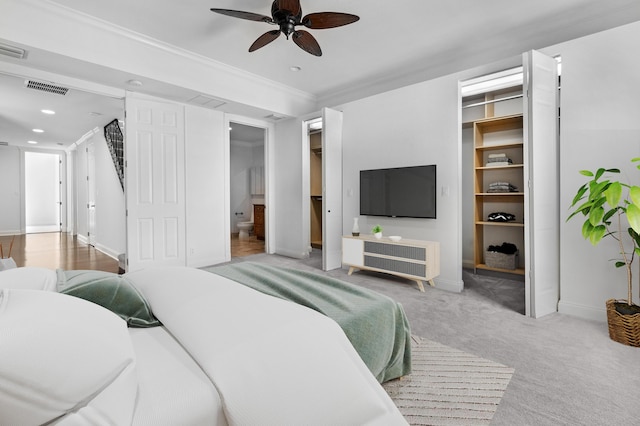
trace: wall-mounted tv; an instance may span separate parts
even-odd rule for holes
[[[427,218],[436,219],[436,165],[419,166],[368,170],[360,170],[360,215],[396,217]]]

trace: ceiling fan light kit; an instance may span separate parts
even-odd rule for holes
[[[210,8],[213,12],[237,18],[277,25],[280,29],[269,31],[260,36],[249,48],[249,53],[259,49],[270,43],[283,34],[288,40],[290,35],[293,42],[306,52],[316,56],[322,56],[322,51],[317,41],[308,31],[295,29],[298,25],[311,29],[324,29],[333,28],[350,24],[359,20],[358,16],[346,13],[332,12],[326,12],[312,13],[302,17],[302,10],[299,0],[276,0],[272,2],[271,17],[249,12],[226,9]]]

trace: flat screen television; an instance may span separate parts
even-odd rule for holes
[[[436,165],[419,166],[368,170],[360,170],[360,215],[395,217],[426,218],[436,219]]]

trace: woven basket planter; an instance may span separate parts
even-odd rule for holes
[[[518,252],[511,254],[507,254],[485,250],[485,263],[488,267],[495,268],[511,270],[515,270],[518,266]]]
[[[627,315],[620,314],[615,308],[616,304],[627,303],[624,301],[618,301],[614,299],[609,299],[606,303],[607,318],[609,334],[610,338],[615,341],[629,346],[640,347],[640,313],[637,314]]]

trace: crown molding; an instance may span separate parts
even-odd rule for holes
[[[108,41],[105,47],[112,49],[115,44],[124,52],[133,52],[148,51],[151,57],[159,57],[166,61],[183,64],[182,69],[208,76],[209,81],[231,81],[236,82],[226,87],[234,87],[242,82],[245,87],[239,94],[243,99],[229,99],[228,95],[222,97],[233,102],[246,103],[252,101],[247,92],[259,90],[268,94],[261,99],[276,99],[273,111],[288,114],[295,110],[308,110],[316,107],[317,99],[315,95],[231,66],[197,53],[189,51],[95,17],[49,0],[1,0],[8,3],[7,8],[15,12],[12,16],[13,27],[21,30],[12,32],[10,27],[4,34],[0,29],[0,36],[27,46],[47,50],[56,45],[52,40],[42,40],[42,36],[30,33],[28,26],[22,27],[18,25],[21,21],[37,25],[30,17],[38,16],[42,22],[44,16],[55,26],[58,25],[69,28],[77,28],[87,32],[87,38],[93,37],[99,39],[101,33]],[[78,59],[90,62],[95,61],[96,56],[82,54],[82,41],[71,43],[72,47],[53,52],[64,55],[63,51],[70,52]],[[142,69],[149,64],[137,63],[133,62],[128,72],[135,74],[134,68]],[[174,72],[177,81],[182,79],[183,83],[189,74],[178,75]],[[181,83],[174,81],[166,81],[179,87]],[[15,32],[19,40],[11,40]],[[206,93],[215,96],[221,96],[217,93]],[[272,108],[255,105],[267,110]],[[93,29],[96,34],[90,34]],[[165,71],[165,75],[171,71]]]

